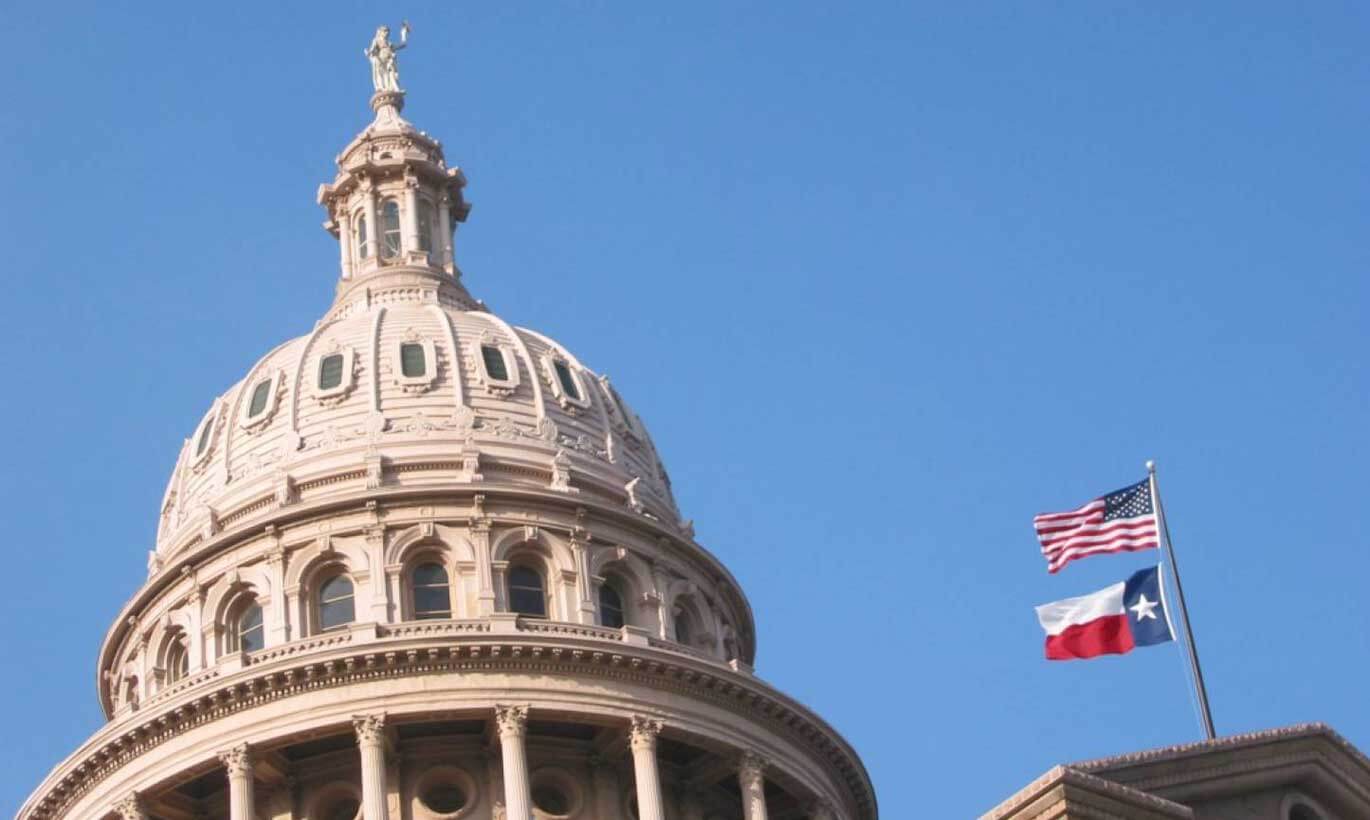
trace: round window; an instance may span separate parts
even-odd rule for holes
[[[568,814],[571,808],[571,802],[565,791],[556,785],[547,784],[535,786],[532,791],[532,799],[535,806],[539,811],[555,816],[564,816]]]
[[[430,784],[422,792],[420,798],[424,805],[431,811],[438,814],[451,814],[463,808],[467,802],[467,796],[463,789],[455,783],[445,782]]]

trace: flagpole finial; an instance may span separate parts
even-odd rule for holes
[[[1154,474],[1156,466],[1156,461],[1148,459],[1145,463],[1146,468],[1149,473]]]

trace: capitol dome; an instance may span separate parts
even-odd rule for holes
[[[467,292],[454,252],[455,228],[467,218],[463,172],[447,165],[441,144],[406,121],[388,31],[373,40],[374,119],[337,157],[337,175],[317,193],[327,229],[339,241],[339,277],[334,302],[308,333],[274,347],[192,421],[164,494],[146,582],[119,613],[101,646],[95,683],[108,723],[50,774],[20,811],[21,819],[96,818],[183,820],[200,817],[401,820],[766,820],[768,816],[874,820],[875,794],[856,751],[816,714],[756,677],[754,615],[739,585],[720,561],[694,540],[647,428],[612,383],[552,338],[505,322]]]

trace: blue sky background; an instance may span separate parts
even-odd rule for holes
[[[0,234],[5,301],[6,575],[0,813],[10,814],[45,773],[101,724],[94,694],[95,649],[119,608],[143,579],[159,501],[176,453],[212,399],[280,340],[307,332],[329,303],[338,257],[313,197],[339,150],[368,120],[369,73],[361,52],[376,24],[410,18],[416,31],[401,63],[410,120],[439,137],[468,175],[474,209],[457,242],[467,285],[510,321],[549,333],[614,380],[651,426],[687,517],[747,588],[760,626],[759,674],[829,718],[865,757],[886,818],[974,816],[1056,763],[1196,739],[1198,727],[1175,645],[1093,662],[1046,663],[1032,605],[1117,582],[1156,554],[1098,558],[1046,575],[1029,519],[1141,478],[1146,457],[1157,458],[1220,733],[1321,719],[1369,749],[1365,520],[1370,286],[1370,8],[1363,3],[1160,3],[834,4],[696,1],[687,4],[462,2],[436,4],[9,4]]]

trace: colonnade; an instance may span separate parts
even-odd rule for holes
[[[495,720],[500,745],[505,812],[507,820],[532,820],[531,784],[527,759],[527,727],[529,708],[526,704],[496,705]],[[387,820],[387,743],[386,714],[382,713],[355,716],[353,722],[361,763],[362,819],[367,820]],[[628,741],[632,756],[638,820],[666,820],[657,750],[658,737],[664,725],[660,719],[638,715],[631,718]],[[221,751],[218,756],[228,775],[229,820],[254,820],[254,798],[253,752],[246,743]],[[738,758],[737,773],[742,802],[744,820],[768,820],[765,789],[766,760],[750,750]],[[147,816],[141,796],[136,791],[112,808],[122,820],[146,820]],[[828,803],[820,801],[811,805],[806,815],[813,820],[838,820]],[[683,808],[685,820],[699,820],[703,816],[699,800],[687,799]]]

